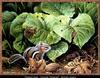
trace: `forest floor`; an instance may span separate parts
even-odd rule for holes
[[[94,73],[98,73],[98,56],[97,58],[98,54],[98,51],[96,47],[94,45],[90,44],[91,45],[87,45],[81,50],[80,50],[75,47],[74,49],[73,47],[68,50],[70,52],[68,52],[64,54],[58,58],[57,57],[56,63],[60,65],[61,67],[54,70],[56,71],[50,72],[49,71],[47,72],[44,73],[48,73],[48,72],[52,74],[53,73],[63,73],[74,74],[72,73],[76,74],[74,73],[79,74],[85,74],[83,73],[89,74]],[[20,67],[18,66],[12,66],[11,68],[7,68],[7,66],[3,65],[3,72],[6,73],[12,73],[10,72],[18,74],[22,73],[26,73],[26,71]],[[50,63],[52,63],[51,61]]]

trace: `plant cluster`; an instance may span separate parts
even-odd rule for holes
[[[94,34],[95,32],[95,28],[98,22],[97,23],[98,12],[97,8],[98,8],[96,3],[89,3],[85,2],[77,3],[65,3],[61,2],[57,3],[58,2],[54,3],[42,2],[44,3],[20,3],[5,3],[5,7],[6,6],[12,9],[7,11],[7,10],[3,12],[3,51],[5,51],[7,53],[12,52],[23,53],[26,48],[37,44],[41,41],[50,45],[51,46],[51,50],[47,53],[47,56],[50,60],[55,61],[56,59],[57,58],[63,54],[66,53],[69,48],[70,44],[73,44],[77,46],[81,49],[90,39]],[[23,10],[21,12],[21,6]],[[31,10],[26,10],[28,8]],[[16,8],[15,6],[16,4]]]

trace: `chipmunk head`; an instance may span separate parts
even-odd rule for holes
[[[47,52],[51,49],[50,45],[47,44],[43,42],[40,42],[35,46],[38,47],[39,51],[42,52]]]

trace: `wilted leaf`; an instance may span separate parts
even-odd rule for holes
[[[23,25],[23,27],[22,25],[23,29],[25,29],[30,28],[34,30],[32,31],[36,31],[31,35],[29,36],[31,37],[27,37],[29,41],[35,44],[39,43],[40,41],[44,42],[48,44],[53,44],[58,42],[61,38],[61,37],[56,34],[52,29],[54,25],[55,21],[54,16],[50,15],[44,15],[40,13],[39,14],[35,13],[36,14],[29,14],[26,19],[26,20]]]

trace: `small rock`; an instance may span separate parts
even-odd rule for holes
[[[47,65],[46,66],[45,70],[48,72],[53,72],[57,71],[57,69],[61,66],[59,64],[55,63],[51,63]]]

